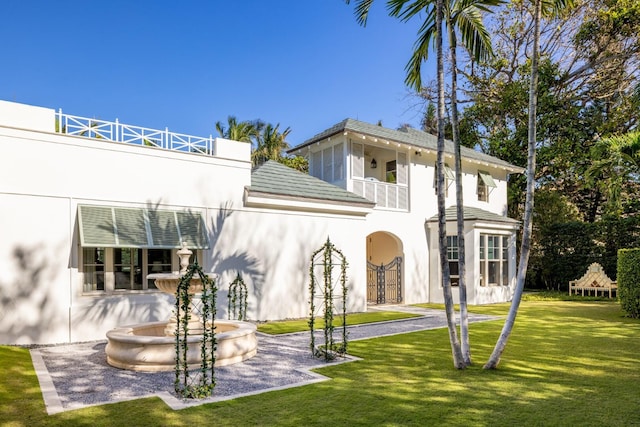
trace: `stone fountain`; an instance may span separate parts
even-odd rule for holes
[[[168,321],[152,322],[115,328],[106,333],[108,342],[106,347],[107,363],[115,367],[128,370],[154,372],[159,371],[170,371],[175,369],[176,342],[175,333],[178,321],[173,313]],[[241,362],[254,356],[257,352],[256,326],[248,322],[227,320],[214,320],[217,345],[215,366],[223,366]],[[156,287],[160,290],[175,296],[179,281],[185,273],[192,253],[183,242],[183,247],[178,252],[181,268],[179,273],[163,273],[151,274],[146,277],[155,280]],[[197,366],[201,363],[202,321],[193,312],[188,327],[189,334],[188,340],[187,364]],[[203,287],[199,277],[195,275],[191,280],[188,292],[192,295],[202,292]]]

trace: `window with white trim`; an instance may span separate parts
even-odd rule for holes
[[[508,286],[509,275],[508,266],[508,257],[509,237],[501,235],[480,234],[480,252],[479,256],[480,268],[480,286]]]
[[[491,189],[497,187],[493,178],[488,172],[482,171],[478,171],[477,180],[477,189],[478,201],[489,202],[489,196]]]
[[[96,291],[105,291],[105,248],[84,247],[86,248],[82,248],[82,257],[83,285],[83,289],[85,292]]]
[[[82,270],[83,292],[91,293],[96,292],[108,293],[126,291],[141,291],[157,289],[153,279],[148,279],[148,275],[154,273],[166,273],[180,270],[176,249],[109,248],[92,248],[86,247],[81,250],[82,258],[81,262]],[[201,257],[201,251],[193,251],[196,256]]]
[[[447,257],[449,264],[451,286],[459,286],[459,265],[458,263],[459,257],[458,236],[447,236]]]

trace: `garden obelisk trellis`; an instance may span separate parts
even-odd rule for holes
[[[347,290],[346,275],[347,263],[346,258],[341,251],[334,246],[328,237],[326,243],[312,254],[310,266],[310,283],[309,287],[310,297],[310,315],[309,324],[311,336],[310,347],[314,356],[322,357],[326,360],[332,360],[338,355],[345,354],[347,350],[347,325],[346,321],[347,299]],[[315,319],[318,309],[322,309],[324,322],[324,344],[316,347],[315,338]],[[342,343],[336,343],[333,336],[335,328],[334,323],[334,312],[341,313],[342,321]],[[336,277],[333,270],[335,266],[340,266],[340,274]],[[341,299],[342,304],[339,310],[333,302]],[[316,306],[316,299],[321,300],[320,308]]]
[[[175,333],[176,340],[175,349],[176,353],[175,378],[175,392],[183,398],[203,398],[211,395],[215,386],[215,378],[214,374],[216,343],[214,320],[216,313],[216,297],[217,289],[215,281],[206,274],[196,261],[181,271],[183,274],[179,281],[176,293],[175,314],[177,321]],[[197,334],[201,336],[201,361],[199,369],[193,369],[188,364],[189,350],[189,340],[193,338],[193,330],[190,335],[190,329],[199,322]],[[192,279],[196,274],[199,278],[202,287],[199,297],[200,304],[196,304],[194,300],[195,295],[190,287]],[[199,312],[196,316],[195,312]]]

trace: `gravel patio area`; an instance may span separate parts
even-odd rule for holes
[[[281,389],[300,386],[331,379],[310,371],[315,368],[327,366],[327,362],[312,357],[309,348],[309,332],[274,336],[258,333],[258,352],[256,356],[239,364],[215,368],[216,385],[212,396],[205,399],[181,399],[174,392],[175,372],[144,373],[118,369],[106,364],[105,341],[40,347],[31,349],[31,355],[40,384],[47,412],[52,414],[94,405],[99,405],[154,396],[161,397],[169,407],[176,409]],[[405,311],[421,315],[414,318],[347,327],[350,341],[446,327],[445,311],[403,306],[383,306],[385,311]],[[470,315],[468,321],[473,322],[496,319],[490,316]],[[348,356],[329,363],[335,364],[349,362],[358,359]]]

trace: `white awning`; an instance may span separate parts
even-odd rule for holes
[[[183,242],[187,242],[188,247],[194,249],[205,249],[209,248],[208,234],[201,214],[197,212],[183,211],[160,210],[143,208],[128,208],[107,206],[85,205],[79,205],[78,210],[80,244],[84,247],[127,247],[150,248],[180,248]]]

